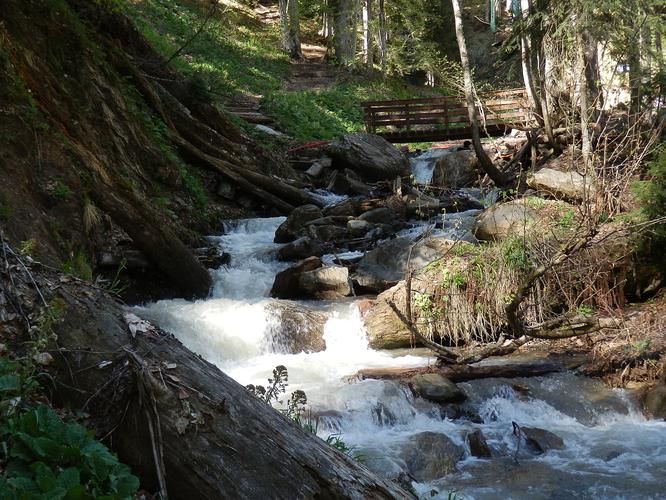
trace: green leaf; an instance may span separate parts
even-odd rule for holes
[[[0,377],[0,393],[15,392],[19,391],[20,387],[20,380],[19,376],[15,375],[4,375]]]

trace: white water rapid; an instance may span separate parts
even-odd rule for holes
[[[369,348],[355,301],[306,304],[328,316],[324,331],[326,350],[316,353],[285,354],[277,352],[271,338],[276,319],[266,308],[273,300],[266,298],[276,273],[288,266],[273,257],[279,245],[272,243],[275,230],[284,218],[244,220],[227,226],[225,235],[211,239],[232,255],[230,266],[213,272],[215,286],[212,298],[194,302],[179,300],[162,301],[136,308],[136,312],[175,334],[188,347],[215,364],[241,384],[264,384],[276,365],[285,365],[289,372],[289,391],[304,389],[313,415],[319,416],[318,432],[322,437],[337,433],[371,469],[390,478],[413,466],[408,448],[415,435],[426,431],[445,434],[466,451],[454,472],[442,478],[413,484],[423,498],[447,498],[452,489],[459,491],[457,498],[481,499],[632,498],[665,498],[664,473],[666,469],[666,423],[646,421],[635,409],[624,392],[605,389],[601,384],[569,374],[518,380],[493,379],[460,384],[470,399],[457,410],[460,415],[447,415],[442,407],[413,397],[409,391],[394,382],[370,380],[345,384],[342,379],[362,368],[419,366],[434,362],[424,351],[379,352]],[[564,440],[565,447],[534,458],[518,450],[512,432],[512,421],[524,427],[540,427],[554,432]],[[481,429],[494,451],[494,459],[482,460],[471,457],[464,436],[473,429]]]

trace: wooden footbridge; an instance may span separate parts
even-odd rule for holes
[[[367,131],[381,136],[393,143],[423,142],[468,139],[471,135],[467,108],[464,99],[455,97],[437,97],[431,98],[401,100],[369,101],[361,103],[363,109]],[[480,95],[481,106],[477,105],[477,114],[479,118],[482,134],[497,136],[505,134],[507,130],[518,127],[523,129],[529,121],[529,109],[525,89],[511,89]]]

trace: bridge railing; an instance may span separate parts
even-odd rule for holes
[[[432,98],[380,101],[368,101],[362,103],[367,132],[380,134],[393,142],[405,141],[456,139],[469,137],[470,130],[466,104],[462,99],[455,97],[436,97]],[[524,126],[529,120],[529,109],[524,89],[512,89],[480,95],[481,106],[476,108],[482,125],[491,133],[500,131],[512,126]]]

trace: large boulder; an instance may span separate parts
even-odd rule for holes
[[[330,144],[327,149],[328,154],[334,159],[334,167],[344,167],[352,169],[364,179],[376,181],[396,178],[398,176],[409,175],[409,162],[407,156],[380,136],[369,134],[356,134],[352,135],[346,135]]]
[[[595,191],[595,186],[592,178],[584,176],[574,171],[562,171],[547,167],[541,169],[528,179],[528,185],[534,189],[559,199],[563,199],[569,201],[581,201],[593,195]]]
[[[426,373],[416,375],[410,379],[409,385],[415,394],[425,399],[440,403],[456,403],[461,402],[467,398],[463,391],[459,389],[457,385],[438,373]]]
[[[422,432],[415,435],[412,439],[403,449],[401,455],[407,466],[408,471],[418,482],[427,482],[441,478],[455,471],[455,466],[464,456],[464,449],[455,443],[444,434],[433,432]]]
[[[432,181],[433,185],[442,187],[457,188],[463,187],[472,183],[478,176],[479,161],[474,151],[466,150],[446,154],[438,158],[434,167]]]
[[[292,354],[303,352],[319,352],[325,350],[326,344],[323,338],[325,324],[327,320],[326,315],[290,301],[273,301],[266,305],[265,310],[270,321],[266,337],[269,341],[272,352]]]
[[[322,266],[322,261],[317,257],[310,257],[277,274],[270,292],[270,296],[275,298],[292,299],[301,298],[301,294],[299,282],[299,278],[302,273],[314,270]]]
[[[362,214],[358,217],[361,220],[366,221],[370,223],[381,224],[390,224],[395,222],[395,215],[393,211],[386,207],[379,207],[367,211]]]
[[[308,222],[322,217],[322,211],[315,205],[304,205],[294,209],[287,218],[285,222],[280,225],[276,231],[274,241],[277,243],[287,243],[293,241],[302,235],[301,231]]]
[[[346,267],[334,266],[328,266],[301,273],[298,280],[300,295],[305,298],[328,300],[339,299],[351,295],[351,290],[348,270]]]
[[[326,189],[335,193],[347,195],[367,195],[370,191],[370,187],[363,182],[349,169],[344,169],[344,171],[334,171],[331,175]]]
[[[422,268],[441,256],[450,247],[450,243],[433,238],[426,239],[416,244],[408,238],[396,238],[382,243],[363,257],[358,265],[354,278],[361,287],[377,292],[381,292],[393,286],[406,275],[408,265],[415,270]]]
[[[473,431],[468,433],[466,437],[467,442],[470,450],[470,454],[477,458],[492,458],[492,451],[487,442],[483,433],[480,428]]]
[[[375,349],[391,349],[412,347],[414,341],[410,332],[396,315],[389,305],[391,301],[402,310],[405,302],[405,282],[401,280],[399,284],[381,293],[375,301],[365,301],[358,305],[362,312],[364,325],[367,333],[369,345]]]
[[[666,384],[660,384],[647,392],[644,397],[643,404],[645,411],[651,418],[666,420]]]
[[[477,239],[487,241],[495,241],[503,239],[514,234],[522,234],[526,228],[532,224],[536,217],[536,212],[528,207],[524,203],[517,201],[513,201],[492,207],[482,213],[478,218],[475,225],[474,235]]]
[[[359,201],[353,198],[347,198],[335,204],[325,207],[323,211],[324,216],[349,216],[353,217],[358,215],[359,209]]]

